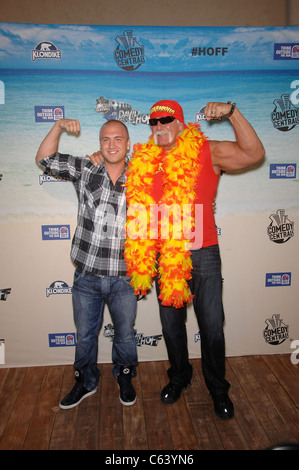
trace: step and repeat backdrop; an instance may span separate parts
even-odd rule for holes
[[[186,122],[196,122],[211,140],[234,140],[234,134],[228,120],[210,123],[204,119],[203,108],[208,101],[234,101],[258,133],[266,149],[265,162],[247,170],[221,176],[215,207],[215,215],[223,265],[226,349],[228,356],[287,353],[296,361],[299,356],[299,256],[298,252],[299,226],[298,132],[299,116],[299,28],[173,27],[50,25],[0,23],[0,29],[0,273],[0,365],[6,367],[73,363],[76,339],[71,300],[74,267],[70,259],[71,242],[76,225],[77,201],[72,183],[44,175],[34,161],[38,147],[57,119],[62,117],[79,119],[82,133],[78,137],[62,134],[59,151],[84,157],[99,149],[99,128],[109,119],[119,119],[127,124],[132,143],[146,142],[151,132],[148,123],[150,106],[160,99],[174,99],[183,106]],[[140,362],[167,358],[159,317],[155,291],[139,301],[135,328]],[[110,362],[114,327],[106,306],[103,325],[99,337],[99,362]],[[191,305],[187,321],[190,357],[200,357],[200,334]]]

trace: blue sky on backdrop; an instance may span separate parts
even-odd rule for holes
[[[128,26],[49,25],[6,23],[0,23],[0,68],[31,68],[81,69],[118,71],[120,70],[114,58],[114,51],[119,43],[118,39],[126,31],[131,31],[136,45],[144,47],[144,63],[139,67],[138,72],[163,72],[182,71],[180,72],[251,70],[298,69],[299,60],[277,60],[273,60],[274,44],[299,44],[299,27],[174,27]],[[61,60],[32,60],[31,53],[40,42],[52,42],[61,52]]]

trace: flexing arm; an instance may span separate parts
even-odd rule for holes
[[[78,135],[80,131],[80,125],[79,121],[70,119],[61,119],[56,121],[54,125],[42,142],[38,150],[36,157],[36,161],[37,163],[46,157],[58,151],[59,142],[61,134],[64,130],[68,132],[73,134]]]
[[[236,140],[235,142],[225,141],[211,141],[210,144],[213,166],[217,174],[220,170],[227,171],[242,169],[252,165],[263,159],[265,152],[264,148],[259,138],[253,128],[236,107],[233,114],[228,118],[234,129]],[[223,103],[210,103],[206,106],[205,113],[208,120],[221,118],[229,113],[231,108],[231,104]]]

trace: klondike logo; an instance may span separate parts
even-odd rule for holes
[[[274,242],[279,244],[284,243],[294,236],[294,222],[289,220],[288,215],[285,215],[285,209],[278,209],[275,214],[271,214],[270,218],[271,222],[267,228],[267,232],[270,240]]]
[[[144,46],[138,43],[132,31],[124,31],[123,35],[115,38],[118,44],[114,52],[114,58],[118,66],[124,70],[129,71],[133,71],[140,67],[145,61],[144,54]]]
[[[46,288],[46,296],[48,297],[51,295],[70,294],[72,293],[72,288],[68,286],[68,284],[63,281],[54,281],[50,286],[49,288]]]
[[[38,43],[34,50],[32,50],[32,61],[34,61],[37,59],[61,59],[61,51],[57,49],[55,45],[52,42],[46,41],[45,41]]]

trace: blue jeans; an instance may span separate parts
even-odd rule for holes
[[[123,366],[131,367],[135,376],[135,367],[138,361],[134,327],[137,301],[133,288],[129,285],[130,279],[125,276],[95,276],[75,271],[72,292],[74,319],[77,330],[77,340],[74,366],[75,370],[79,371],[83,381],[83,385],[89,390],[93,390],[98,384],[100,373],[97,367],[98,343],[98,336],[103,320],[103,314],[105,303],[107,303],[114,328],[114,336],[112,349],[113,373],[116,378],[119,374],[119,369]]]
[[[193,304],[200,331],[202,360],[202,368],[205,382],[212,396],[227,392],[230,386],[225,377],[225,343],[223,329],[224,315],[222,301],[222,282],[220,254],[218,244],[192,251],[191,255],[193,267],[192,272],[192,278],[189,282],[189,286],[194,297]],[[183,387],[190,382],[192,375],[192,367],[188,359],[188,351],[186,327],[186,306],[180,309],[162,306],[159,300],[161,324],[170,363],[168,374],[171,381]]]

